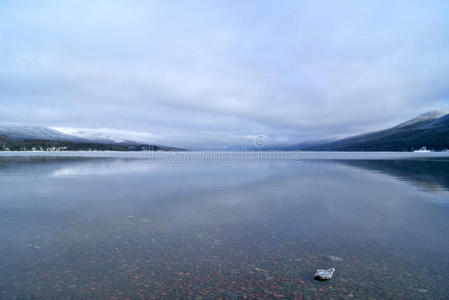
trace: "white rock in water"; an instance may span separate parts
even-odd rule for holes
[[[333,267],[329,269],[317,269],[315,275],[315,279],[320,280],[330,280],[332,277],[335,270],[335,268]]]
[[[325,256],[333,262],[339,262],[343,261],[343,259],[339,257],[335,256]]]

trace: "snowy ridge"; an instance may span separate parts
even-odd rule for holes
[[[77,137],[69,135],[53,129],[39,126],[30,126],[8,125],[0,125],[0,135],[5,135],[12,138],[21,139],[46,140],[71,141],[78,141],[81,140]]]
[[[79,138],[85,139],[93,142],[102,143],[116,143],[139,144],[150,144],[150,135],[146,133],[124,131],[120,131],[105,129],[87,129],[65,128],[55,128],[60,132]]]
[[[14,139],[41,140],[75,142],[86,142],[106,144],[149,144],[149,135],[142,133],[135,133],[124,131],[112,131],[107,129],[91,130],[93,129],[50,128],[39,126],[4,125],[0,125],[0,135],[4,135]]]
[[[440,118],[448,114],[449,114],[449,110],[436,110],[438,111],[433,111],[419,115],[419,116],[408,121],[398,125],[396,128],[412,125],[420,122],[427,121]]]

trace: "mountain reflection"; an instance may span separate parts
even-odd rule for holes
[[[338,163],[344,165],[381,173],[407,182],[425,191],[445,192],[449,192],[449,158],[427,158],[425,159],[409,159],[387,160],[339,160]]]

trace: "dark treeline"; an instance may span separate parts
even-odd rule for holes
[[[159,146],[140,144],[126,144],[122,143],[110,144],[103,143],[81,142],[61,141],[39,140],[12,139],[4,135],[0,135],[0,151],[30,151],[34,150],[39,151],[149,151],[147,150],[155,151],[162,150]]]

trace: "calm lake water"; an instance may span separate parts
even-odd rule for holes
[[[147,158],[134,154],[87,154],[71,153],[72,157],[34,153],[30,156],[10,154],[0,156],[0,299],[297,299],[449,299],[449,155],[380,153],[374,154],[346,153],[304,154],[279,158],[280,154],[262,157],[245,157],[239,154],[223,159],[191,153],[171,157],[167,154],[155,154]],[[333,280],[325,282],[313,281],[315,269],[336,267]]]

